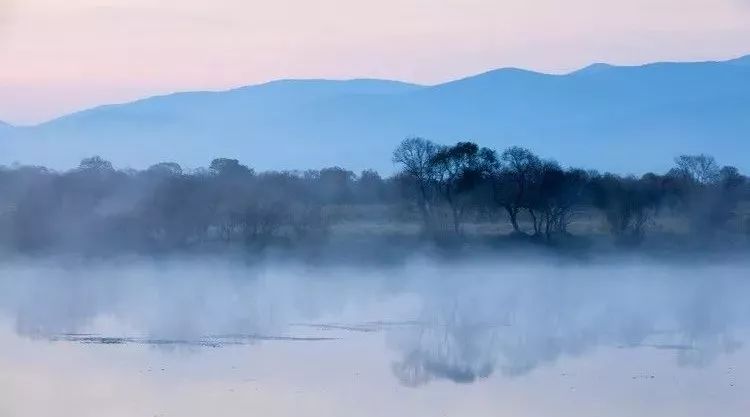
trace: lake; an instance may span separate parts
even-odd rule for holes
[[[394,267],[341,267],[275,262],[252,266],[235,260],[199,259],[82,261],[53,259],[28,259],[2,263],[0,270],[0,416],[20,416],[408,416],[744,416],[750,407],[747,344],[750,327],[750,263],[742,261],[703,262],[626,259],[576,261],[539,258],[448,262],[420,258]]]

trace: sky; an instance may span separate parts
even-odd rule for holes
[[[508,66],[555,73],[570,71],[594,62],[630,65],[656,61],[725,60],[750,53],[750,0],[236,0],[0,0],[0,120],[15,124],[33,124],[99,104],[130,101],[141,97],[177,91],[224,89],[282,78],[384,78],[432,84]]]

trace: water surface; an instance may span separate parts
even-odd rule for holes
[[[274,264],[248,266],[238,262],[201,260],[77,262],[69,261],[17,261],[0,266],[0,415],[17,416],[306,416],[653,416],[743,416],[750,407],[747,344],[750,325],[750,265],[743,262],[665,264],[639,260],[575,263],[543,259],[442,263],[424,260],[389,268],[320,267]]]

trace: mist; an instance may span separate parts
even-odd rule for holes
[[[64,343],[109,344],[141,344],[160,349],[188,350],[199,356],[206,350],[267,343],[342,343],[359,334],[381,334],[394,359],[390,365],[393,379],[406,386],[421,386],[437,380],[471,384],[495,376],[519,378],[567,357],[583,357],[604,348],[669,350],[681,367],[701,367],[744,346],[750,321],[749,261],[740,260],[718,264],[661,262],[628,258],[575,261],[532,255],[523,261],[510,259],[448,262],[421,256],[394,267],[326,266],[271,262],[251,265],[232,258],[79,260],[57,258],[9,261],[0,265],[0,323],[23,338]]]
[[[531,399],[529,415],[602,415],[588,396],[575,403],[566,401],[585,386],[624,404],[617,409],[640,414],[646,404],[627,401],[630,392],[643,402],[656,392],[668,415],[702,414],[698,398],[674,390],[714,390],[730,412],[748,408],[735,389],[745,380],[738,367],[745,359],[750,319],[747,249],[750,242],[750,180],[738,169],[704,154],[677,156],[670,171],[634,177],[565,166],[516,145],[499,151],[470,142],[442,145],[423,138],[405,138],[391,155],[398,172],[385,178],[371,169],[359,173],[337,166],[305,171],[258,171],[236,159],[214,158],[206,168],[188,170],[173,162],[162,162],[144,170],[118,169],[101,157],[84,158],[76,169],[58,171],[38,166],[0,167],[0,368],[0,414],[68,417],[77,409],[90,410],[90,416],[107,415],[114,408],[126,415],[224,415],[309,400],[304,415],[467,415],[494,414],[524,394]],[[73,400],[46,389],[50,384],[75,386]],[[558,394],[559,405],[539,408],[536,399]],[[279,416],[300,415],[296,409],[277,412]],[[464,406],[444,414],[460,398]]]

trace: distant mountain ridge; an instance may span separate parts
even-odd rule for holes
[[[10,124],[0,121],[0,140],[2,140],[3,136],[3,135],[7,135],[10,134],[10,133],[13,128]]]
[[[236,157],[259,169],[292,169],[339,165],[355,169],[373,168],[391,171],[390,152],[405,136],[419,135],[444,143],[467,139],[500,149],[515,144],[529,147],[541,155],[558,159],[563,164],[638,173],[669,168],[673,157],[681,153],[712,153],[723,163],[735,165],[750,172],[750,56],[721,62],[657,63],[636,66],[592,65],[564,75],[552,75],[512,68],[499,69],[431,87],[386,80],[284,80],[219,92],[189,92],[153,97],[124,104],[102,106],[71,114],[33,127],[0,127],[0,164],[17,161],[63,168],[74,166],[80,158],[97,153],[121,166],[141,167],[160,161],[175,161],[189,167],[203,166],[216,156]]]

